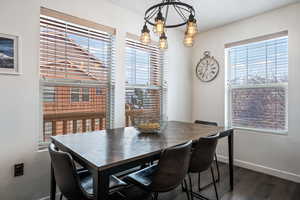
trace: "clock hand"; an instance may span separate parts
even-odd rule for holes
[[[204,78],[205,74],[204,72],[201,77]]]

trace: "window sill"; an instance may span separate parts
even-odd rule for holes
[[[271,134],[276,135],[287,136],[288,134],[288,130],[284,130],[280,131],[272,130],[260,129],[254,128],[238,127],[231,127],[236,130],[240,130],[252,132],[259,133]]]

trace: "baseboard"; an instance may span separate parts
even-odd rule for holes
[[[276,169],[260,165],[253,163],[240,160],[236,159],[234,159],[234,165],[244,168],[259,172],[263,173],[277,177],[291,181],[295,182],[300,183],[300,175],[288,172],[281,170]],[[217,155],[219,160],[222,162],[228,163],[228,157],[220,155]]]
[[[50,196],[45,196],[47,197],[43,197],[37,200],[50,200]],[[54,199],[59,199],[60,195],[60,192],[56,194],[56,198]]]
[[[47,197],[43,197],[37,200],[49,200],[50,197],[48,195]]]

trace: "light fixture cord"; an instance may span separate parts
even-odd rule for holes
[[[169,10],[169,5],[167,5],[165,16],[165,20],[164,24],[166,24],[167,19]]]

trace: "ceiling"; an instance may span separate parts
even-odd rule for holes
[[[300,2],[300,0],[181,0],[182,2],[187,3],[195,7],[196,13],[196,17],[198,21],[198,26],[200,31],[204,31],[236,21],[262,13],[271,10],[282,7],[289,4]],[[161,2],[161,0],[106,0],[121,7],[126,8],[139,13],[143,15],[146,9],[152,5],[156,4]],[[174,16],[170,16],[169,18],[171,22],[176,22],[177,18]]]

